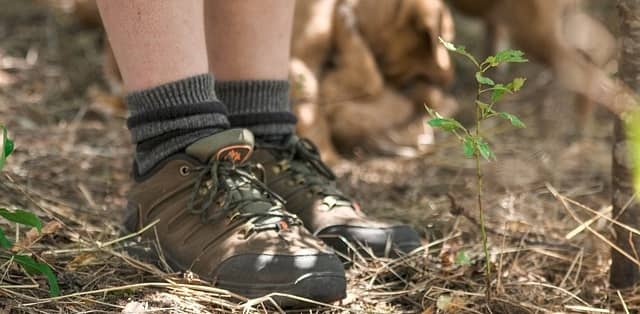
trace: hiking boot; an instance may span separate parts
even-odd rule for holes
[[[322,162],[314,143],[291,135],[283,145],[257,143],[256,149],[251,160],[263,166],[258,174],[268,187],[286,200],[286,209],[299,217],[310,231],[342,254],[349,256],[351,248],[369,247],[376,257],[395,257],[409,252],[421,246],[419,236],[410,226],[395,222],[378,220],[367,217],[360,209],[358,204],[346,196],[336,187],[334,173]],[[354,244],[350,247],[346,242]]]
[[[346,281],[342,263],[330,248],[310,234],[295,215],[284,210],[281,199],[260,182],[252,173],[249,164],[244,162],[252,155],[254,142],[252,133],[243,129],[232,129],[203,138],[186,148],[185,153],[172,156],[146,175],[137,178],[129,197],[129,207],[132,213],[125,225],[132,231],[138,230],[153,222],[158,222],[142,235],[142,239],[153,242],[157,239],[160,249],[156,258],[161,257],[175,270],[192,272],[201,279],[211,282],[216,286],[250,298],[262,296],[274,292],[286,293],[323,302],[332,302],[345,297]],[[295,306],[297,302],[282,298],[282,306]]]

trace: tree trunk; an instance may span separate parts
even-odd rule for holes
[[[616,119],[614,131],[614,141],[612,164],[612,193],[613,217],[617,217],[618,221],[636,229],[640,229],[640,203],[636,200],[628,204],[634,193],[631,166],[630,159],[628,155],[627,144],[623,121]],[[621,79],[631,89],[636,92],[640,91],[640,0],[619,0],[618,4],[621,21],[622,50],[621,61],[619,66]],[[614,288],[625,288],[635,285],[640,279],[640,269],[637,265],[615,250],[613,250],[610,282]],[[615,231],[616,238],[615,243],[627,253],[637,259],[640,254],[640,237],[631,233],[620,227],[616,226]]]

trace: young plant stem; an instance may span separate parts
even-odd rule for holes
[[[491,299],[491,276],[490,257],[488,247],[488,240],[485,225],[484,211],[482,199],[483,197],[483,175],[481,167],[481,156],[479,151],[475,151],[474,157],[476,165],[477,187],[477,205],[479,212],[481,234],[486,266],[485,271],[486,293],[487,303],[490,303]],[[475,135],[478,140],[481,137],[480,128],[483,117],[482,116],[482,108],[477,104],[480,99],[481,92],[481,84],[477,82],[476,106],[476,126]]]

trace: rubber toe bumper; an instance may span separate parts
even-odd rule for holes
[[[357,248],[361,247],[361,244],[372,249],[375,256],[380,257],[398,257],[399,255],[406,254],[421,246],[420,238],[416,231],[411,227],[407,225],[398,225],[385,228],[375,228],[344,225],[339,225],[326,228],[317,235],[337,251],[349,256],[350,247],[343,240],[350,242]]]
[[[244,254],[234,256],[222,263],[217,272],[216,286],[250,298],[260,297],[275,292],[289,294],[313,300],[328,303],[346,298],[346,279],[343,265],[339,258],[333,254],[291,255]],[[295,307],[301,306],[305,304],[289,298],[283,297],[276,300],[282,307]]]

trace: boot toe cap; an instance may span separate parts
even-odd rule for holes
[[[292,255],[286,255],[262,253],[236,255],[223,262],[217,270],[216,286],[250,298],[258,297],[275,292],[295,295],[301,297],[323,302],[332,302],[346,297],[346,281],[343,264],[335,254],[320,253],[316,254]],[[281,303],[285,306],[294,300],[285,298]]]
[[[397,257],[410,252],[422,245],[418,234],[411,226],[402,224],[397,224],[386,227],[373,227],[350,225],[336,225],[325,228],[318,233],[318,236],[335,249],[344,254],[348,254],[351,249],[344,241],[351,242],[355,248],[360,248],[362,245],[370,248],[375,256],[380,257]]]

